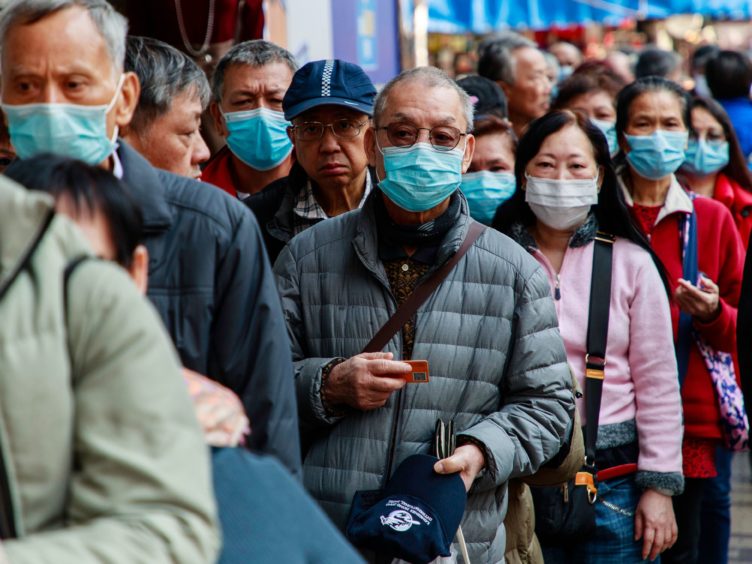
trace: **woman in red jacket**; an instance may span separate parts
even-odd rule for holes
[[[722,106],[712,99],[696,97],[691,101],[691,121],[694,134],[689,138],[686,159],[678,174],[678,178],[684,187],[699,195],[714,199],[725,205],[731,212],[740,234],[742,242],[747,247],[752,227],[752,176],[742,153],[737,136],[728,116]]]
[[[623,162],[618,172],[622,190],[634,216],[665,268],[671,289],[671,306],[675,343],[680,353],[687,346],[688,358],[678,353],[685,426],[683,449],[684,493],[673,500],[680,534],[676,545],[663,555],[662,562],[689,564],[697,561],[700,530],[700,508],[705,483],[716,475],[714,450],[722,441],[719,410],[711,377],[699,350],[691,337],[679,339],[680,312],[689,315],[695,332],[716,350],[736,354],[735,329],[743,260],[743,248],[730,212],[720,203],[708,198],[691,198],[681,187],[674,174],[684,160],[689,130],[691,129],[689,99],[685,92],[673,82],[657,77],[645,77],[625,87],[618,96],[616,129]],[[699,270],[702,274],[698,280],[684,280],[684,227],[696,218],[696,235]]]
[[[691,101],[691,120],[693,132],[688,142],[686,159],[677,176],[684,187],[699,195],[714,199],[727,207],[733,216],[743,244],[747,246],[752,228],[752,177],[740,147],[737,135],[726,112],[721,105],[712,99],[696,97]],[[720,446],[715,456],[717,475],[706,487],[703,504],[700,544],[700,561],[724,564],[728,561],[728,548],[730,537],[731,501],[730,497],[732,452]]]

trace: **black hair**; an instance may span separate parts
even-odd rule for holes
[[[513,225],[521,222],[525,227],[535,223],[535,216],[525,200],[525,193],[522,187],[525,180],[525,172],[529,163],[539,152],[544,141],[551,135],[562,130],[568,126],[574,126],[580,129],[589,139],[595,156],[596,164],[601,172],[602,185],[598,195],[598,204],[592,208],[600,230],[630,240],[648,252],[661,273],[665,287],[669,291],[663,266],[629,212],[623,193],[618,184],[607,141],[601,130],[596,126],[582,113],[569,110],[555,110],[531,122],[518,144],[515,166],[517,188],[513,196],[499,207],[493,222],[493,228],[510,235]]]
[[[569,77],[560,84],[558,93],[553,105],[553,109],[565,109],[572,101],[580,96],[594,92],[602,91],[609,95],[615,104],[616,96],[626,83],[622,78],[612,71],[604,67],[598,68],[589,66],[584,69],[580,67]]]
[[[727,113],[719,103],[712,99],[698,96],[691,99],[691,109],[698,108],[703,108],[709,113],[720,123],[729,146],[729,162],[720,172],[731,179],[748,192],[752,192],[752,173],[749,169],[733,126]]]
[[[130,194],[127,186],[108,171],[77,160],[51,154],[43,154],[28,159],[16,160],[4,171],[5,175],[30,189],[43,191],[50,194],[57,200],[64,196],[69,197],[77,212],[102,213],[106,221],[115,250],[115,261],[126,269],[131,266],[134,251],[143,238],[143,219],[140,207]]]
[[[134,72],[138,77],[141,88],[138,104],[128,127],[136,133],[144,133],[153,122],[171,109],[174,98],[185,93],[196,96],[203,111],[208,106],[211,95],[208,79],[203,71],[186,54],[163,42],[149,37],[129,36],[127,42],[124,70]]]
[[[648,76],[637,80],[629,84],[619,92],[616,103],[617,117],[615,126],[618,138],[622,140],[629,118],[629,112],[634,101],[641,95],[650,92],[668,92],[676,96],[682,106],[681,117],[688,132],[692,132],[690,109],[690,97],[686,91],[673,81],[657,76]]]
[[[677,53],[656,48],[646,48],[638,57],[634,70],[636,79],[649,76],[658,76],[666,78],[678,68],[681,62],[681,58]]]
[[[714,98],[720,100],[748,97],[752,83],[752,62],[747,55],[737,51],[723,50],[706,62],[705,73],[708,86]]]
[[[693,71],[698,71],[704,73],[707,65],[708,61],[716,56],[720,53],[720,48],[716,45],[708,44],[710,45],[703,45],[697,48],[693,53],[691,59],[691,66]]]

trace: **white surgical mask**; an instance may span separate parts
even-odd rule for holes
[[[585,179],[547,179],[526,175],[525,199],[538,220],[551,228],[564,231],[573,229],[585,222],[592,206],[598,203],[598,174],[595,178]]]

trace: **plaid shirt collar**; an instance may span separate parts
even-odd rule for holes
[[[299,192],[294,209],[295,215],[305,220],[314,221],[328,219],[327,214],[319,204],[315,198],[310,178],[306,183],[304,190]],[[372,183],[370,174],[367,170],[365,189],[361,200],[358,205],[358,209],[362,207],[366,199],[372,190]]]

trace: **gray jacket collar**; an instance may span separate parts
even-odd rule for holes
[[[356,254],[364,265],[388,287],[389,286],[384,267],[378,256],[378,236],[374,206],[374,199],[382,197],[382,192],[375,188],[366,201],[359,213],[352,244]],[[462,193],[458,192],[461,207],[460,216],[456,223],[448,232],[440,245],[436,258],[436,262],[426,274],[427,276],[449,259],[460,247],[467,233],[471,221],[467,201]]]

